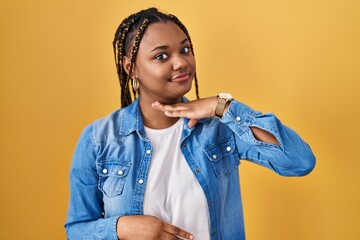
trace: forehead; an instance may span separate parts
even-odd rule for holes
[[[142,39],[140,43],[140,49],[145,50],[152,49],[158,46],[167,45],[165,46],[179,45],[183,40],[187,38],[184,32],[180,28],[179,26],[174,23],[169,21],[170,22],[162,22],[154,23],[148,26]]]

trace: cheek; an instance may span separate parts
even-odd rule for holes
[[[195,68],[196,67],[196,63],[195,59],[193,55],[192,54],[190,58],[189,56],[189,60],[188,60],[190,65],[191,65]]]
[[[157,80],[157,79],[161,80],[166,76],[166,72],[162,68],[153,66],[154,67],[149,68],[147,74],[149,74],[144,77],[150,77],[155,79],[153,80]]]
[[[159,77],[161,77],[168,76],[172,71],[172,67],[171,62],[162,62],[160,63],[155,63],[150,66],[149,67],[150,71],[154,73],[153,74]]]
[[[163,65],[152,64],[142,65],[141,71],[139,71],[139,76],[143,81],[150,82],[154,82],[167,80],[169,76],[169,70]]]

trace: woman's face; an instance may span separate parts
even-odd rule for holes
[[[190,43],[183,31],[173,22],[162,22],[149,25],[140,43],[137,57],[134,69],[133,76],[136,76],[140,81],[139,91],[141,99],[150,102],[159,101],[163,103],[170,103],[179,102],[182,96],[188,92],[191,88],[193,79],[195,74],[195,60],[190,48]]]

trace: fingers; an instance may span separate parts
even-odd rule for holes
[[[186,117],[185,113],[184,115],[185,112],[180,110],[175,110],[173,111],[164,111],[164,114],[169,117]]]
[[[169,239],[188,239],[193,240],[194,238],[194,236],[190,233],[181,229],[182,228],[177,227],[173,225],[168,224],[164,224],[163,231],[171,235]]]
[[[156,101],[152,103],[152,107],[157,110],[162,111],[166,116],[171,117],[183,117],[193,119],[189,125],[193,126],[197,123],[196,119],[200,119],[209,117],[213,117],[215,114],[215,110],[217,103],[217,96],[211,97],[190,101],[191,102],[172,104],[166,105]]]
[[[126,239],[141,240],[145,239],[168,240],[193,240],[194,236],[190,233],[183,230],[178,227],[164,222],[157,218],[153,216],[141,215],[131,215],[129,216],[123,216],[119,218],[116,229],[118,238],[121,239]]]
[[[169,105],[165,105],[158,102],[156,102],[152,104],[152,107],[160,111],[164,112],[165,115],[169,117],[190,117],[189,114],[189,113],[191,114],[188,107],[185,106],[180,103],[180,104]]]
[[[163,111],[176,111],[188,109],[183,105],[185,104],[181,103],[169,105],[162,104],[157,101],[153,103],[152,102],[152,107],[153,107],[158,110]]]
[[[153,107],[158,110],[163,111],[166,116],[171,117],[189,117],[189,113],[185,112],[189,110],[189,109],[183,106],[179,106],[178,104],[172,105],[164,105],[158,102],[156,102],[152,104]],[[200,119],[192,118],[188,123],[188,127],[190,128],[196,125],[196,124],[199,120]]]

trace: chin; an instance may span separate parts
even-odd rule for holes
[[[190,92],[191,88],[192,90],[192,85],[190,82],[189,86],[188,86],[183,89],[181,89],[182,91],[181,92],[181,96],[183,96],[189,92]]]
[[[170,102],[173,103],[177,103],[179,102],[179,98],[180,99],[185,95],[191,90],[191,88],[183,91],[179,91],[173,92],[172,91],[171,96],[166,97],[169,99],[169,104]]]

